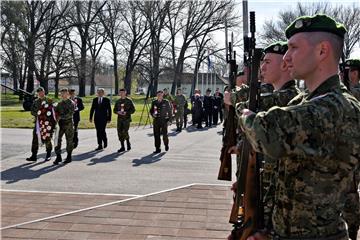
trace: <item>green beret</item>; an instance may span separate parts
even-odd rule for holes
[[[45,91],[43,87],[38,87],[36,91],[37,93],[40,92]]]
[[[360,70],[360,59],[348,59],[346,60],[345,61],[345,67],[348,67],[358,69]]]
[[[68,92],[68,88],[63,88],[59,91],[62,92]]]
[[[265,54],[270,53],[274,53],[282,55],[286,55],[285,54],[288,49],[287,42],[281,41],[279,41],[271,44],[263,50],[264,55]]]
[[[286,28],[285,32],[287,39],[291,38],[294,34],[302,32],[327,32],[332,33],[344,39],[344,36],[347,31],[343,24],[337,22],[332,18],[326,15],[322,14],[316,14],[318,15],[310,16],[302,16],[296,19]]]

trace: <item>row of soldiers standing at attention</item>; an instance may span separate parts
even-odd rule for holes
[[[341,81],[338,70],[346,31],[345,27],[328,16],[319,14],[314,16],[303,16],[292,22],[286,30],[287,42],[276,42],[265,48],[260,68],[262,82],[273,85],[274,92],[261,91],[257,113],[248,110],[249,87],[244,83],[248,73],[247,67],[238,77],[236,89],[225,92],[224,101],[227,106],[231,105],[235,106],[238,124],[238,145],[231,148],[229,151],[238,155],[238,168],[237,177],[239,177],[241,142],[246,138],[262,160],[262,201],[264,208],[264,229],[260,229],[247,240],[266,239],[349,240],[356,240],[360,222],[359,182],[360,178],[360,90],[359,83],[360,59],[350,59],[344,62],[350,82],[348,90]],[[300,92],[293,79],[303,79],[307,88],[304,92]],[[231,189],[237,191],[236,182]],[[234,234],[228,239],[235,239]]]

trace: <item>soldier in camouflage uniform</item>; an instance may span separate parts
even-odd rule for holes
[[[60,90],[62,101],[60,101],[56,107],[59,129],[58,140],[57,144],[55,148],[56,158],[53,164],[57,166],[59,162],[62,162],[61,151],[61,144],[63,135],[65,134],[67,146],[66,145],[67,157],[64,163],[69,163],[72,161],[73,141],[74,130],[73,123],[73,116],[75,109],[75,105],[73,101],[69,97],[69,92],[67,88],[65,88]]]
[[[25,159],[28,161],[37,161],[37,154],[39,147],[39,141],[37,131],[37,126],[36,121],[37,123],[38,112],[40,109],[41,105],[43,101],[47,101],[48,99],[45,95],[45,91],[43,87],[40,87],[36,90],[38,97],[33,103],[31,110],[31,114],[35,117],[32,142],[31,150],[32,154],[31,157]],[[46,154],[45,161],[46,161],[50,160],[51,156],[52,146],[51,138],[47,138],[45,141],[46,150]]]
[[[346,30],[344,26],[326,15],[301,16],[290,24],[286,31],[289,48],[284,58],[289,68],[291,76],[296,79],[304,79],[308,91],[295,97],[286,107],[273,107],[265,112],[253,113],[247,109],[243,110],[239,121],[248,139],[255,150],[277,160],[276,182],[274,208],[272,219],[274,233],[270,237],[276,239],[288,239],[349,240],[345,222],[341,216],[346,198],[354,173],[359,167],[360,155],[360,104],[346,89],[339,79],[337,72]],[[257,234],[256,239],[265,239],[264,234]],[[249,240],[256,238],[249,236]]]
[[[177,93],[174,99],[174,108],[176,124],[177,127],[176,131],[181,133],[183,124],[184,116],[185,105],[187,102],[185,95],[183,94],[181,89],[177,89]]]
[[[351,190],[350,190],[345,204],[345,208],[343,214],[344,218],[348,225],[349,237],[353,240],[357,240],[357,234],[359,229],[360,221],[360,204],[358,188],[359,188],[360,176],[360,170],[358,169],[353,177],[353,182],[351,185]],[[360,101],[360,86],[359,82],[360,74],[360,59],[349,59],[345,61],[345,67],[349,69],[348,74],[349,84],[351,93]]]
[[[157,92],[157,99],[154,100],[151,105],[150,112],[153,118],[153,127],[155,143],[155,149],[154,153],[160,153],[161,151],[160,144],[161,146],[160,136],[163,135],[163,140],[165,147],[165,151],[169,151],[169,144],[168,133],[167,126],[168,128],[168,123],[171,122],[172,112],[172,110],[171,105],[169,101],[165,99],[163,99],[163,90],[162,92],[161,90]]]
[[[349,59],[345,61],[345,66],[350,69],[349,70],[348,73],[348,77],[350,81],[350,90],[355,97],[360,101],[360,82],[359,84],[360,78],[360,59]]]
[[[135,107],[133,102],[130,98],[126,97],[127,93],[125,89],[120,89],[119,91],[120,99],[117,100],[114,107],[113,112],[118,115],[117,127],[118,137],[121,144],[121,148],[118,151],[119,153],[125,151],[124,141],[126,140],[127,146],[127,150],[131,150],[131,146],[129,138],[129,129],[131,121],[132,121],[131,116],[135,111]]]

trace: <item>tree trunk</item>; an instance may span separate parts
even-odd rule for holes
[[[90,93],[90,95],[94,95],[95,93],[95,68],[96,70],[95,65],[96,59],[94,58],[92,58],[91,71],[91,77],[90,75],[91,80]]]
[[[114,87],[115,89],[114,94],[117,95],[118,95],[119,85],[119,77],[117,69],[118,69],[118,64],[116,50],[116,46],[113,46],[113,60],[114,64],[113,68],[114,78]],[[115,52],[114,50],[115,48]]]
[[[55,98],[58,98],[59,88],[59,83],[60,73],[59,71],[61,70],[56,70],[56,73],[54,81],[55,83],[54,87],[55,89]]]
[[[29,92],[33,92],[34,88],[34,77],[35,65],[34,61],[35,57],[35,41],[32,36],[30,36],[28,42],[28,58],[27,56],[28,66],[27,82],[26,91]]]
[[[86,93],[86,38],[82,38],[81,53],[80,61],[80,65],[79,84],[79,96],[81,97],[85,97]]]

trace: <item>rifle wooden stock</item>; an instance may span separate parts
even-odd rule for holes
[[[218,180],[224,180],[231,181],[232,179],[232,161],[231,154],[227,152],[229,151],[229,150],[232,146],[236,145],[236,134],[235,115],[235,111],[234,107],[230,106],[229,111],[228,118],[226,122],[225,129],[225,134],[221,151],[220,160],[221,163],[218,175]]]

